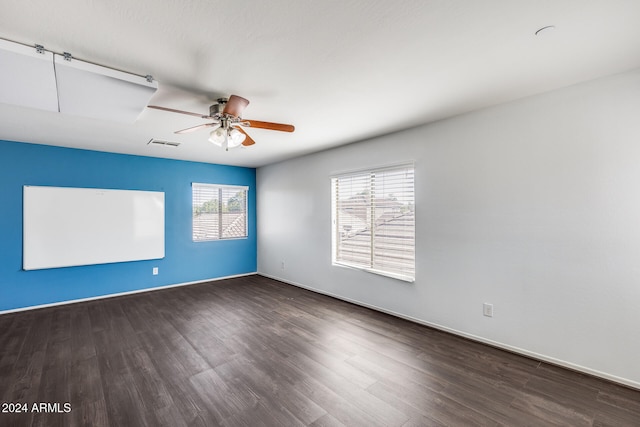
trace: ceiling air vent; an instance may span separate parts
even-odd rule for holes
[[[148,145],[153,144],[167,146],[177,147],[181,144],[177,142],[176,142],[160,140],[152,138],[152,140],[151,138],[147,144]]]

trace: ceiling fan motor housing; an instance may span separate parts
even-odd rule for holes
[[[220,98],[219,100],[218,98],[218,103],[216,104],[211,105],[209,109],[209,115],[212,117],[222,114],[227,100],[226,98]]]

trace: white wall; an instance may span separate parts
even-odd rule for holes
[[[258,271],[266,275],[426,323],[615,380],[640,388],[640,139],[640,69],[491,108],[417,128],[260,168],[257,173]],[[330,176],[334,173],[415,159],[416,171],[417,280],[411,284],[355,270],[331,266]],[[482,302],[494,303],[494,318],[482,316]]]

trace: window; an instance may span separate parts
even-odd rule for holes
[[[333,263],[357,268],[407,281],[413,281],[415,277],[415,211],[414,188],[414,168],[412,164],[342,175],[332,178]]]
[[[248,186],[234,186],[192,183],[193,236],[193,242],[225,239],[244,238],[248,236],[247,217],[247,200]]]

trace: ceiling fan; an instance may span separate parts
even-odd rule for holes
[[[241,118],[242,111],[250,104],[247,99],[236,95],[232,95],[228,98],[218,98],[217,103],[210,106],[208,115],[201,114],[152,105],[147,106],[151,108],[171,112],[189,115],[205,119],[213,120],[213,122],[199,125],[176,131],[175,134],[181,134],[193,132],[206,128],[213,128],[210,133],[209,141],[223,148],[228,151],[229,148],[235,148],[241,145],[248,146],[255,144],[255,142],[245,131],[242,127],[249,127],[258,128],[288,132],[293,132],[295,129],[293,125],[284,124],[252,120],[246,120]]]

